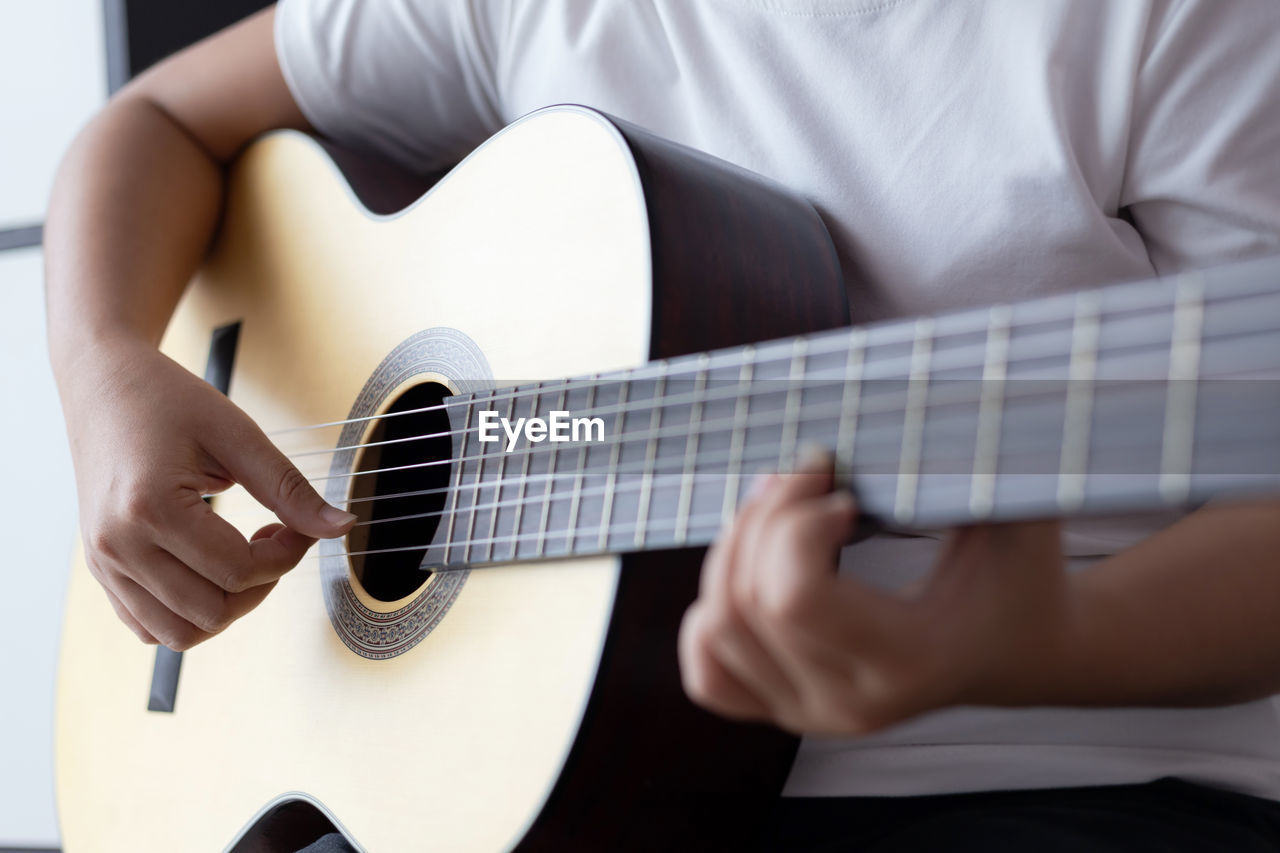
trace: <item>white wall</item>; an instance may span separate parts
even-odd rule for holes
[[[0,669],[5,699],[0,704],[0,846],[55,846],[58,840],[52,781],[52,723],[54,687],[66,574],[75,529],[74,484],[56,394],[44,350],[42,259],[38,248],[0,252],[0,447],[0,514],[6,533],[4,538],[5,594],[0,596]]]
[[[0,252],[0,514],[4,527],[4,594],[0,596],[0,806],[0,846],[58,846],[52,775],[52,722],[54,687],[66,572],[75,528],[74,488],[60,412],[45,352],[41,251],[33,248]],[[45,203],[58,159],[78,127],[106,98],[102,0],[0,0],[0,229],[37,224],[43,220]]]
[[[43,219],[45,204],[58,158],[85,119],[104,101],[106,92],[105,58],[101,0],[0,0],[0,229],[33,224]]]

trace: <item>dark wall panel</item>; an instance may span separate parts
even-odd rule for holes
[[[165,57],[271,4],[268,0],[113,0],[104,0],[106,7],[109,77],[110,86],[113,92],[134,76]]]

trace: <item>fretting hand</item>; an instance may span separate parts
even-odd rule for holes
[[[854,532],[858,512],[850,493],[832,490],[832,463],[820,454],[806,458],[792,474],[769,475],[757,484],[731,528],[710,551],[704,564],[699,597],[687,613],[679,636],[680,665],[686,691],[700,706],[729,717],[772,722],[797,734],[852,734],[872,731],[932,709],[959,704],[998,704],[1016,701],[1049,673],[1044,670],[1067,633],[1071,584],[1065,572],[1058,523],[1044,522],[969,527],[952,531],[929,578],[902,593],[881,592],[835,572],[839,551]]]

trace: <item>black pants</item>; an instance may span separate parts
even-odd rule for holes
[[[852,851],[863,853],[1025,853],[1259,853],[1280,853],[1280,802],[1203,787],[1174,779],[1163,779],[1150,784],[896,798],[813,798],[781,800],[775,810],[762,851],[796,853],[830,853]]]
[[[1193,785],[1176,779],[1163,779],[1152,784],[893,798],[821,798],[780,800],[771,816],[761,848],[762,853],[1029,853],[1280,853],[1280,802]],[[305,849],[305,853],[342,853],[352,850],[339,835],[329,835]]]

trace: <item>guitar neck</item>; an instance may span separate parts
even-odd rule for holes
[[[1216,496],[1275,493],[1280,485],[1280,261],[1267,260],[1162,280],[910,321],[863,327],[696,355],[599,376],[515,386],[448,400],[456,463],[447,515],[427,556],[429,564],[460,568],[480,563],[708,544],[736,511],[755,471],[785,469],[806,444],[829,448],[866,514],[893,526],[916,528],[1193,505]],[[496,422],[517,423],[539,418],[567,440],[511,438]]]

